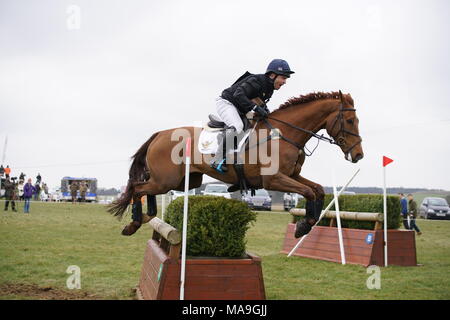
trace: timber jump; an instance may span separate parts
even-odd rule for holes
[[[260,257],[247,253],[247,257],[238,259],[210,257],[189,257],[186,261],[185,300],[262,300],[266,298]],[[180,300],[180,284],[181,262],[180,256],[181,248],[181,233],[173,227],[156,217],[149,222],[154,231],[152,238],[148,241],[137,291],[138,299],[153,300]]]
[[[375,222],[373,230],[342,228],[343,240],[346,262],[352,264],[359,264],[367,267],[371,265],[384,266],[384,258],[383,251],[384,243],[383,239],[384,233],[382,226],[383,220],[383,213],[361,212],[352,212],[340,211],[340,218],[343,220],[366,221]],[[335,225],[336,211],[329,211],[324,214],[324,218],[329,218],[330,222],[329,226],[318,226],[314,227],[301,244],[292,254],[294,256],[310,258],[340,263],[341,259],[338,237],[338,229]],[[416,266],[417,262],[415,240],[415,233],[410,230],[388,230],[388,234],[389,240],[388,244],[389,252],[388,260],[390,265],[409,266]],[[299,240],[294,237],[295,223],[289,223],[287,228],[282,250],[282,254],[289,254],[296,245]],[[305,216],[305,209],[292,208],[289,212],[294,216]]]

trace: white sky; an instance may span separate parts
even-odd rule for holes
[[[347,162],[339,148],[321,143],[313,156],[307,159],[303,171],[304,176],[324,185],[332,185],[330,162],[335,166],[337,183],[342,185],[357,167],[362,169],[353,186],[382,186],[381,156],[386,155],[396,160],[388,168],[388,186],[439,188],[449,190],[450,129],[450,64],[449,23],[450,1],[326,1],[76,1],[26,1],[0,0],[0,149],[2,153],[6,135],[8,140],[4,165],[9,164],[14,177],[22,171],[34,179],[39,171],[49,186],[57,186],[63,176],[98,177],[100,187],[119,187],[126,184],[131,155],[156,131],[205,121],[209,113],[215,112],[214,98],[244,72],[263,73],[272,58],[285,58],[296,72],[282,89],[274,93],[268,107],[274,109],[290,97],[315,91],[342,91],[352,95],[360,122],[365,158],[355,166]],[[80,29],[70,29],[73,16],[70,5],[80,7]]]

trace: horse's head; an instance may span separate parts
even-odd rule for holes
[[[358,127],[359,121],[356,115],[356,109],[354,109],[353,101],[349,94],[346,98],[339,90],[340,102],[335,112],[332,112],[327,119],[326,128],[327,132],[341,149],[345,155],[345,159],[354,163],[355,163],[362,159],[364,155],[361,143],[362,139],[359,134],[359,129]]]

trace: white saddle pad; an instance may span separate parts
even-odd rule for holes
[[[200,153],[205,154],[216,154],[218,147],[218,141],[217,137],[222,131],[211,131],[203,129],[199,136],[198,145],[198,149]],[[248,130],[240,141],[236,150],[231,150],[230,153],[239,152],[245,143],[248,137],[252,130]]]

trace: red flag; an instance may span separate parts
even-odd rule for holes
[[[385,156],[383,156],[383,167],[387,166],[389,164],[395,160],[389,158]]]

